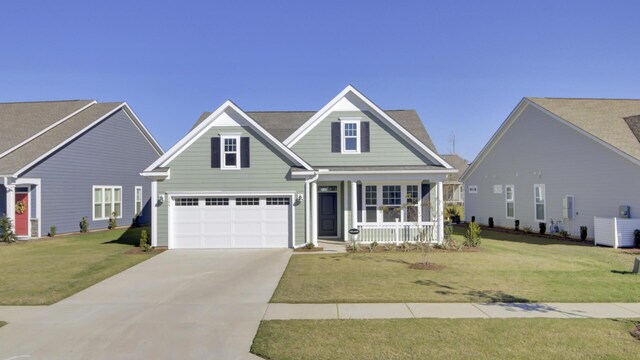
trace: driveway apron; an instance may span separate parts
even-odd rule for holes
[[[247,359],[252,341],[272,295],[287,264],[291,249],[262,250],[180,250],[168,251],[93,286],[51,306],[0,307],[0,319],[10,323],[0,330],[0,359],[139,359],[143,358],[168,359]]]

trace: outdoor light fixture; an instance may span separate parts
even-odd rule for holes
[[[303,199],[303,194],[299,193],[297,195],[297,201],[302,201]]]

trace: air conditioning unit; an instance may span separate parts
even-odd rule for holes
[[[619,217],[622,218],[630,218],[630,206],[626,205],[621,205],[623,206],[619,206]]]
[[[563,200],[563,218],[573,220],[574,218],[575,211],[574,210],[574,196],[572,195],[567,195]]]

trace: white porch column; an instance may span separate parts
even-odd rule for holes
[[[356,228],[357,226],[357,208],[358,210],[357,201],[357,182],[355,181],[351,181],[351,193],[350,191],[351,197],[351,222],[352,228]]]
[[[15,231],[15,185],[5,185],[6,197],[6,216],[11,219],[12,225],[12,230]]]
[[[311,185],[311,240],[314,245],[318,246],[318,209],[317,182],[312,182]]]
[[[437,184],[437,239],[438,243],[442,243],[444,239],[444,227],[443,214],[444,210],[443,201],[443,181],[439,181]]]

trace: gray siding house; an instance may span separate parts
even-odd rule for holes
[[[115,212],[119,225],[129,225],[136,216],[139,223],[149,223],[151,210],[149,200],[151,196],[150,181],[140,175],[140,170],[163,154],[162,149],[125,102],[101,103],[87,100],[11,103],[0,103],[0,214],[5,214],[13,220],[16,234],[22,239],[47,235],[51,226],[55,226],[58,233],[77,232],[82,217],[87,217],[90,229],[107,228],[109,216]]]
[[[359,228],[359,240],[365,242],[411,241],[423,230],[433,235],[433,241],[442,241],[442,183],[448,174],[456,172],[437,152],[417,113],[412,110],[384,111],[350,85],[318,111],[245,112],[229,100],[214,111],[204,113],[187,135],[142,173],[152,180],[153,207],[152,216],[152,245],[173,248],[240,248],[297,247],[321,239],[350,240],[349,229]]]
[[[619,217],[619,206],[631,206],[631,217],[640,217],[640,115],[640,100],[537,98],[523,98],[461,178],[465,184],[465,217],[468,222],[474,215],[478,222],[486,224],[491,216],[497,226],[513,227],[515,219],[520,220],[521,227],[530,226],[537,232],[539,222],[546,223],[549,230],[565,230],[574,235],[579,235],[580,226],[588,226],[588,238],[593,238],[594,217]]]

